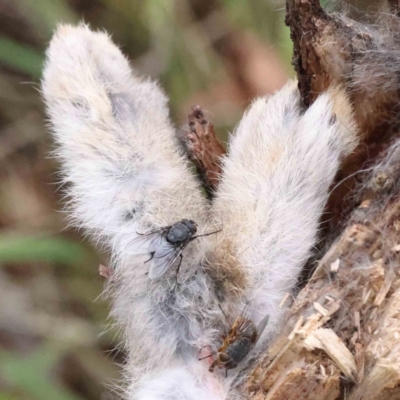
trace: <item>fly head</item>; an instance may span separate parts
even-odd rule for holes
[[[197,225],[194,221],[185,219],[184,218],[181,222],[189,229],[193,236],[197,231]]]
[[[168,232],[166,237],[167,241],[174,245],[180,245],[188,242],[193,236],[197,229],[196,225],[193,221],[185,220],[185,219],[181,221],[172,225]]]

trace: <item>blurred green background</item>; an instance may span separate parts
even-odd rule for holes
[[[275,0],[0,0],[0,312],[0,399],[65,400],[92,399],[116,399],[124,355],[117,347],[120,341],[117,332],[107,325],[108,303],[101,297],[103,279],[98,273],[99,262],[107,263],[107,255],[96,253],[82,234],[70,228],[62,211],[62,193],[57,191],[58,163],[50,157],[52,142],[47,130],[39,88],[44,52],[57,23],[85,21],[93,28],[107,30],[132,61],[132,65],[141,73],[159,79],[170,98],[171,116],[177,127],[182,126],[193,103],[202,105],[223,141],[238,122],[244,110],[255,96],[272,92],[281,87],[293,73],[290,66],[291,46],[288,30],[284,24],[284,1]]]

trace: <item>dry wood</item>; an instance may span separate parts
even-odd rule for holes
[[[112,274],[112,272],[110,268],[104,265],[100,264],[98,269],[99,275],[103,277],[108,280],[111,278]]]
[[[179,138],[185,149],[189,159],[193,161],[196,166],[198,174],[202,181],[207,194],[211,198],[217,188],[221,172],[221,159],[225,154],[225,148],[215,135],[214,128],[211,122],[206,118],[202,109],[198,106],[193,106],[191,112],[188,116],[188,124],[180,132]]]

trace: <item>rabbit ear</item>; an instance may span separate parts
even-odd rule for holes
[[[72,215],[75,222],[107,240],[113,240],[112,247],[117,250],[127,235],[131,238],[136,226],[147,228],[168,225],[183,218],[189,218],[201,224],[205,216],[205,202],[195,179],[189,171],[186,160],[181,156],[177,139],[168,117],[167,99],[156,83],[135,77],[126,59],[105,33],[93,32],[85,25],[75,27],[64,25],[58,28],[48,50],[42,84],[42,88],[53,133],[58,144],[57,153],[64,163],[64,181],[72,183],[68,191],[72,197]]]
[[[215,248],[216,253],[224,249],[219,258],[227,259],[226,251],[230,249],[230,257],[236,259],[244,272],[244,283],[241,288],[251,302],[255,321],[260,319],[267,313],[271,316],[267,331],[276,331],[283,310],[279,306],[286,293],[292,289],[315,241],[319,220],[328,195],[328,189],[338,169],[341,156],[352,151],[356,142],[356,129],[352,118],[351,107],[343,91],[335,89],[319,97],[303,115],[300,111],[300,100],[296,83],[291,83],[271,97],[257,99],[244,116],[231,140],[229,156],[224,161],[223,174],[213,207],[214,218],[223,220],[224,232]]]
[[[42,87],[53,134],[57,144],[56,153],[63,162],[62,170],[71,200],[70,209],[74,221],[112,250],[113,278],[109,280],[113,299],[112,315],[123,329],[130,358],[127,366],[133,387],[154,374],[155,370],[166,368],[186,350],[191,354],[196,352],[193,348],[200,336],[213,337],[207,330],[219,316],[213,310],[217,302],[211,280],[201,269],[203,253],[200,241],[193,241],[184,250],[181,270],[192,277],[189,283],[181,283],[178,289],[174,270],[157,280],[149,279],[149,264],[143,262],[150,257],[135,247],[137,232],[147,232],[188,218],[203,228],[206,217],[206,202],[196,180],[180,152],[178,142],[168,117],[167,100],[157,84],[148,80],[141,80],[132,72],[126,59],[105,33],[93,32],[86,26],[59,26],[48,49]],[[156,251],[153,241],[146,250]]]

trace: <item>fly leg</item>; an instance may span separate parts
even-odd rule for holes
[[[151,257],[147,260],[143,263],[148,263],[150,261],[154,258],[155,252],[151,252],[150,255],[151,253]],[[148,272],[146,272],[145,275],[148,275]]]
[[[151,253],[151,257],[147,260],[143,263],[148,263],[150,261],[154,258],[155,252],[151,252],[150,255]]]
[[[180,284],[178,281],[178,277],[182,261],[183,258],[182,254],[179,254],[180,259],[176,272],[176,281],[177,285],[181,285]]]
[[[206,346],[202,346],[199,350],[199,355],[201,353],[204,348],[209,347],[211,346],[207,345],[204,345]]]
[[[213,361],[209,368],[209,372],[211,372],[211,374],[214,370],[214,369],[218,362],[218,357],[217,359]]]
[[[224,364],[225,370],[225,378],[227,378],[228,374],[228,370],[231,369],[233,369],[237,367],[237,363],[236,363],[232,360],[230,360]]]

